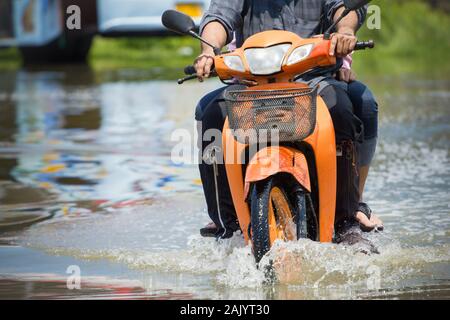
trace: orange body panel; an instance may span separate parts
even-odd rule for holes
[[[241,83],[251,86],[251,90],[276,90],[281,89],[304,88],[306,85],[293,82],[295,77],[317,67],[336,65],[336,58],[329,55],[330,41],[319,38],[303,39],[293,33],[286,31],[266,31],[254,35],[248,38],[242,47],[232,52],[219,55],[215,57],[215,69],[219,77],[223,80],[235,79]],[[249,207],[246,201],[246,197],[249,191],[249,187],[252,182],[264,179],[279,172],[291,173],[307,190],[311,190],[307,159],[301,152],[293,148],[281,146],[273,146],[262,149],[254,155],[248,166],[244,177],[242,164],[247,145],[238,142],[229,128],[228,118],[226,119],[223,131],[222,141],[226,172],[239,222],[244,238],[248,241],[248,229],[251,217]],[[318,216],[319,220],[319,241],[324,242],[332,242],[336,201],[336,151],[334,127],[327,107],[321,98],[317,97],[316,127],[311,135],[303,140],[310,145],[314,153],[317,173],[319,208]],[[291,44],[283,59],[280,71],[274,74],[261,76],[252,74],[244,53],[247,48],[263,48],[286,43]],[[288,58],[297,47],[312,44],[313,48],[308,56],[296,63],[287,66]],[[245,71],[242,72],[230,69],[225,63],[225,56],[238,56],[241,60]]]
[[[312,147],[315,155],[317,175],[318,175],[319,199],[319,240],[322,242],[331,242],[333,237],[336,202],[336,190],[337,186],[336,175],[336,168],[337,164],[336,157],[336,153],[335,134],[332,120],[327,107],[321,97],[317,98],[317,121],[316,128],[313,134],[304,140]]]
[[[241,157],[247,146],[236,141],[229,127],[228,119],[226,119],[224,125],[222,139],[223,155],[224,153],[226,172],[234,205],[237,215],[240,227],[243,232],[244,238],[246,242],[249,240],[247,231],[250,223],[250,210],[245,200],[244,191],[244,179],[241,161]]]
[[[223,145],[226,171],[237,216],[246,241],[249,241],[247,232],[250,221],[250,211],[246,201],[246,197],[249,190],[249,184],[253,181],[258,181],[278,172],[289,172],[306,188],[310,190],[309,172],[305,156],[296,149],[285,147],[269,147],[261,150],[251,159],[244,178],[243,174],[242,161],[246,145],[236,141],[229,127],[228,119],[226,120],[223,131]],[[336,201],[336,151],[334,127],[327,107],[321,98],[317,96],[317,103],[316,126],[314,132],[304,140],[311,146],[315,155],[319,192],[319,241],[324,242],[332,242]],[[252,87],[252,90],[263,90],[295,88],[304,88],[305,84],[293,83],[277,83]],[[258,161],[258,156],[272,158],[278,150],[280,157],[280,162],[271,163],[264,167],[265,161]],[[293,157],[295,157],[295,165],[293,165]]]
[[[244,197],[247,198],[249,190],[250,183],[263,180],[278,173],[282,172],[291,174],[306,190],[311,191],[308,164],[304,154],[293,148],[280,146],[272,146],[260,150],[250,161],[247,167],[245,177],[245,184]]]
[[[291,32],[287,31],[272,30],[259,33],[248,38],[245,42],[244,46],[230,53],[219,55],[215,57],[215,69],[219,77],[224,80],[234,78],[243,81],[253,82],[256,84],[263,84],[271,82],[291,82],[294,77],[315,67],[328,66],[336,64],[336,58],[329,55],[328,53],[330,45],[330,41],[319,37],[315,38],[302,39],[297,35]],[[293,44],[286,54],[285,61],[293,51],[300,46],[310,44],[314,45],[311,54],[305,59],[288,67],[283,60],[282,70],[274,75],[256,76],[250,73],[250,69],[244,54],[245,49],[250,48],[263,48],[285,43]],[[224,59],[227,56],[239,56],[243,62],[245,68],[244,72],[229,69],[225,64]]]

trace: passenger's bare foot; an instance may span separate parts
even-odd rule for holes
[[[377,215],[373,214],[371,216],[370,222],[371,221],[377,225],[377,229],[381,230],[385,227],[384,226],[383,222]]]
[[[364,202],[360,202],[358,206],[358,210],[355,216],[357,221],[359,222],[361,230],[365,232],[369,232],[375,229],[378,231],[380,231],[384,229],[383,222],[374,214],[373,213],[370,207]]]
[[[372,230],[376,228],[376,229],[381,231],[384,228],[382,220],[372,213],[370,216],[370,220],[363,212],[359,211],[358,211],[356,215],[356,219],[361,225],[364,229],[368,230]]]

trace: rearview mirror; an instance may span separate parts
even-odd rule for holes
[[[351,11],[356,10],[361,8],[370,2],[372,0],[344,0],[344,5],[346,9]]]
[[[173,10],[168,10],[163,13],[162,18],[162,24],[168,29],[177,33],[186,35],[195,29],[195,24],[191,17],[180,12]]]

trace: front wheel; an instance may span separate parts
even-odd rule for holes
[[[275,241],[278,239],[285,241],[297,240],[297,227],[295,221],[295,213],[289,199],[288,194],[280,182],[276,177],[269,177],[268,179],[254,183],[251,195],[251,235],[253,250],[255,256],[256,262],[259,262],[262,258],[270,249]]]
[[[303,238],[307,238],[313,240],[317,240],[318,236],[318,223],[312,203],[311,197],[304,190],[290,175],[279,174],[257,182],[252,185],[250,201],[251,205],[251,236],[254,255],[257,263],[268,253],[276,240],[288,241],[292,241]]]

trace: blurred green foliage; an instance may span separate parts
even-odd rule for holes
[[[17,49],[15,48],[1,48],[0,51],[0,70],[11,69],[17,69],[21,64],[21,62],[19,54]]]
[[[180,69],[186,65],[191,64],[200,51],[200,46],[197,40],[187,37],[170,36],[172,37],[142,38],[135,38],[113,39],[96,37],[89,59],[94,69],[129,68],[149,68]]]
[[[431,9],[424,1],[414,0],[403,1],[399,0],[375,0],[370,4],[377,5],[381,8],[381,30],[368,30],[366,24],[357,35],[361,39],[372,39],[376,41],[376,50],[356,53],[354,61],[356,70],[361,73],[368,72],[395,74],[411,73],[428,74],[439,76],[447,76],[450,71],[450,65],[448,61],[450,49],[450,37],[448,33],[450,29],[450,15],[444,11]]]

